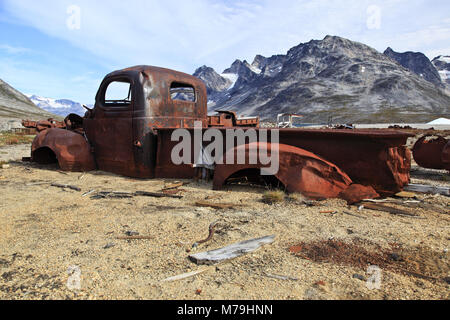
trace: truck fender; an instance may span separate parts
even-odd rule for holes
[[[53,128],[41,132],[37,135],[32,144],[31,157],[32,155],[32,161],[43,164],[57,162],[62,170],[67,171],[84,172],[94,170],[96,169],[95,160],[91,151],[90,145],[83,135],[67,130],[57,128]]]
[[[279,170],[274,176],[283,184],[286,190],[291,193],[298,192],[311,199],[317,199],[336,198],[352,184],[352,181],[346,173],[332,163],[306,150],[296,147],[283,144],[279,144]],[[266,165],[261,165],[258,159],[258,164],[220,164],[216,165],[213,185],[214,189],[221,189],[229,177],[239,175],[240,171],[248,171],[248,169],[260,169],[268,166]],[[256,148],[253,142],[245,145],[246,161],[245,163],[249,163],[250,154],[261,148],[271,155],[272,144],[258,142]],[[227,151],[220,163],[224,163],[228,153],[233,151],[236,163],[237,163],[237,146]]]

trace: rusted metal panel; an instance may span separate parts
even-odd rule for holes
[[[442,152],[442,156],[441,158],[445,168],[446,169],[450,171],[450,139],[445,146]]]
[[[208,116],[208,126],[211,127],[259,127],[260,122],[259,117],[252,117],[238,118],[235,112],[231,111],[217,111],[217,115]]]
[[[413,153],[414,159],[418,165],[425,168],[436,169],[446,169],[450,170],[449,145],[450,141],[449,141],[441,136],[425,135],[418,140],[415,144],[413,148]]]
[[[39,132],[52,128],[65,128],[65,123],[60,121],[55,120],[52,118],[47,119],[49,120],[32,121],[28,120],[24,120],[22,121],[22,125],[26,128],[33,128],[37,130]]]
[[[401,191],[403,187],[409,183],[411,154],[405,145],[408,137],[412,137],[412,134],[389,130],[342,130],[280,129],[280,143],[295,146],[309,151],[340,167],[355,183],[373,187],[377,193],[386,196],[394,194]]]
[[[412,134],[395,131],[363,130],[319,130],[297,129],[270,129],[268,130],[279,130],[279,143],[306,150],[335,165],[348,175],[354,183],[373,187],[378,194],[385,196],[394,194],[401,191],[403,187],[409,183],[409,177],[411,156],[409,151],[405,146],[407,138]],[[168,129],[160,128],[158,132],[158,146],[165,146],[158,149],[157,156],[156,176],[162,178],[176,178],[177,173],[186,177],[194,171],[189,165],[176,166],[171,161],[171,150],[177,143],[169,140],[174,129]],[[225,136],[226,128],[218,128]],[[233,165],[226,165],[231,167],[233,172]],[[259,129],[255,129],[258,134]]]
[[[299,192],[311,199],[318,199],[335,198],[342,192],[347,189],[352,182],[350,178],[335,165],[308,151],[295,147],[282,144],[279,144],[279,169],[275,176],[284,186],[288,192]],[[227,179],[237,172],[250,169],[259,169],[267,166],[260,163],[254,164],[248,164],[253,152],[259,153],[261,149],[270,153],[272,146],[270,143],[252,143],[245,146],[246,164],[236,164],[234,165],[222,164],[217,165],[214,177],[213,189],[221,189]],[[227,151],[233,153],[235,158],[235,163],[237,163],[237,147],[232,150]],[[226,158],[226,153],[223,158]],[[255,158],[258,158],[256,153]]]
[[[96,169],[95,161],[91,153],[89,144],[83,136],[74,132],[57,128],[52,128],[41,132],[37,135],[32,144],[32,161],[40,163],[48,163],[51,158],[50,151],[54,153],[61,169],[67,171],[90,171]]]

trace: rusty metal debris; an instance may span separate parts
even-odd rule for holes
[[[219,111],[216,115],[208,116],[206,86],[200,79],[177,71],[149,66],[137,66],[109,73],[101,83],[96,96],[94,108],[86,111],[84,118],[70,113],[61,123],[52,119],[36,122],[24,120],[23,125],[28,128],[34,128],[39,132],[32,144],[31,160],[40,164],[58,163],[61,170],[86,172],[97,169],[131,177],[146,178],[193,179],[197,170],[190,164],[175,165],[170,158],[176,143],[170,139],[175,129],[184,128],[193,134],[194,122],[201,123],[203,132],[210,128],[214,128],[223,134],[229,129],[240,128],[245,131],[251,128],[260,136],[259,118],[238,118],[233,111]],[[407,140],[412,134],[394,130],[300,129],[268,129],[279,130],[280,170],[274,177],[289,192],[298,192],[311,199],[342,198],[352,204],[366,197],[389,196],[401,191],[409,182],[411,155],[405,145]],[[254,173],[264,165],[259,163],[255,165],[217,164],[214,171],[214,189],[219,189],[235,178],[247,176],[253,181],[262,178]],[[110,84],[118,82],[129,85],[128,96],[115,100],[108,100],[107,94]],[[272,147],[270,143],[258,143],[258,148],[270,151]],[[450,155],[450,146],[446,146],[443,154]],[[442,163],[450,163],[448,156],[442,159]],[[244,141],[248,156],[249,144]],[[203,148],[212,142],[203,142]],[[147,196],[159,196],[148,192]],[[230,152],[224,147],[223,154]]]
[[[443,169],[450,170],[450,141],[441,136],[431,135],[425,135],[418,140],[415,144],[413,148],[413,155],[414,159],[418,165],[425,168],[436,169]]]
[[[214,221],[216,222],[211,223],[209,227],[209,233],[207,238],[203,240],[198,241],[195,243],[194,243],[192,247],[194,248],[199,246],[201,244],[205,243],[209,241],[213,238],[215,231],[216,228],[219,221]]]

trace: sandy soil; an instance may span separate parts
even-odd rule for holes
[[[450,272],[448,252],[450,241],[450,199],[444,196],[416,195],[421,202],[434,205],[438,210],[410,208],[411,213],[421,215],[418,219],[348,206],[342,200],[329,200],[308,206],[300,201],[287,201],[281,204],[269,205],[261,202],[263,190],[240,186],[231,186],[225,191],[213,191],[210,184],[194,183],[182,187],[182,199],[138,197],[123,199],[91,199],[91,195],[81,196],[87,191],[159,191],[166,185],[175,181],[132,179],[98,171],[87,173],[61,173],[56,166],[42,166],[18,161],[10,163],[9,169],[0,169],[0,299],[449,299],[448,277]],[[416,262],[430,276],[437,277],[438,281],[383,269],[380,289],[369,290],[366,280],[370,277],[366,269],[335,263],[318,263],[290,253],[289,248],[299,242],[334,239],[347,242],[357,239],[368,240],[386,249],[394,244],[413,249],[421,247],[431,259]],[[215,249],[244,240],[275,234],[276,241],[255,252],[212,267],[200,275],[175,282],[161,282],[165,278],[203,268],[188,260],[189,253]],[[414,182],[428,182],[450,186],[448,175],[444,172],[422,169],[415,166],[412,172]],[[214,202],[243,204],[239,209],[219,210],[195,207],[195,201],[207,199]],[[66,282],[74,276],[69,274],[68,269],[75,266],[81,270],[81,290],[69,290]],[[210,223],[220,220],[213,239],[194,250],[192,244],[207,237]],[[116,236],[123,236],[130,231],[155,238],[147,240],[117,240]],[[81,192],[49,186],[53,182],[81,187]],[[284,280],[271,278],[266,274],[285,276],[298,279]],[[337,211],[337,214],[320,213],[327,210]],[[17,151],[17,156],[30,156]],[[347,215],[346,211],[363,217]]]
[[[20,160],[24,157],[30,157],[30,150],[31,146],[28,144],[23,144],[21,145],[14,145],[4,146],[0,147],[0,162],[7,162],[11,161]]]

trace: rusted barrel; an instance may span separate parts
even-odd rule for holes
[[[440,136],[430,135],[425,135],[417,141],[413,148],[413,155],[414,159],[418,165],[425,168],[436,169],[445,169],[450,165],[443,162],[443,153],[444,149],[449,142],[444,138]]]

